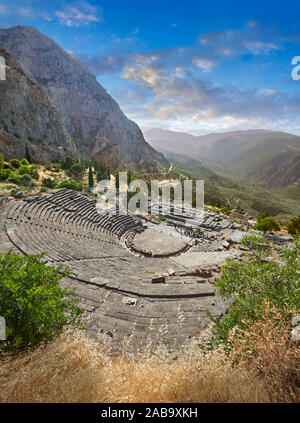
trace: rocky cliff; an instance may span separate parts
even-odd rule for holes
[[[5,58],[6,66],[6,80],[0,80],[0,149],[8,159],[15,157],[22,158],[25,154],[25,142],[30,146],[30,150],[34,158],[41,161],[51,160],[55,160],[67,154],[76,155],[76,149],[65,128],[62,120],[57,110],[53,105],[47,96],[36,82],[27,76],[25,72],[16,58],[4,49],[0,49],[0,55]]]
[[[0,29],[0,47],[5,48],[17,57],[27,74],[41,86],[59,112],[67,131],[74,143],[80,155],[109,162],[113,165],[126,164],[136,167],[149,168],[156,167],[157,163],[168,164],[163,155],[152,148],[144,139],[142,132],[135,123],[126,118],[118,105],[98,82],[92,72],[80,61],[66,52],[52,40],[42,34],[32,27],[18,26],[8,29]]]

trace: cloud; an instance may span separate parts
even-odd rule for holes
[[[246,41],[245,40],[244,45],[249,51],[255,55],[267,55],[273,51],[275,50],[279,50],[278,46],[274,44],[269,42],[253,41]]]
[[[7,5],[1,4],[0,5],[0,14],[6,14],[8,10],[6,6]]]
[[[30,7],[20,7],[17,11],[18,15],[22,16],[23,17],[28,17],[32,16],[34,12],[33,11]]]
[[[276,91],[272,88],[252,88],[242,89],[232,85],[216,86],[212,81],[197,74],[189,73],[181,69],[166,70],[155,67],[156,60],[148,60],[146,64],[139,62],[134,66],[128,67],[122,75],[123,79],[134,81],[140,88],[146,90],[148,101],[143,104],[137,105],[136,110],[131,109],[131,113],[139,114],[145,120],[147,116],[151,120],[156,120],[165,123],[182,121],[187,126],[199,125],[204,122],[207,128],[210,122],[213,127],[219,121],[223,129],[243,124],[253,128],[259,122],[263,127],[286,124],[292,121],[299,126],[300,120],[298,111],[300,107],[300,95],[295,93],[291,94],[284,91]]]
[[[212,60],[204,58],[196,57],[193,59],[193,63],[194,63],[205,72],[211,72],[212,68],[216,65],[215,64]]]
[[[203,49],[205,51],[213,57],[217,57],[218,55],[233,56],[239,56],[247,54],[262,55],[268,55],[281,49],[282,40],[280,36],[275,36],[271,30],[269,31],[267,26],[261,27],[257,22],[249,21],[245,29],[239,30],[232,30],[230,29],[222,31],[218,31],[200,35],[198,38],[198,43]]]
[[[91,5],[85,2],[82,2],[75,6],[67,5],[63,10],[59,10],[55,12],[55,16],[56,16],[61,24],[70,27],[77,27],[86,26],[92,23],[103,22],[103,18],[99,11],[97,7]]]

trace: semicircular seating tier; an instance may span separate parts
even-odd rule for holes
[[[122,339],[130,337],[136,347],[146,345],[149,335],[153,342],[158,342],[159,337],[164,337],[163,342],[169,345],[182,344],[190,337],[204,330],[210,321],[206,313],[208,309],[214,317],[222,315],[226,309],[226,305],[216,293],[212,283],[213,274],[203,268],[187,265],[183,259],[186,254],[191,259],[202,254],[201,252],[183,253],[177,257],[147,257],[136,254],[126,246],[125,240],[140,232],[143,227],[139,220],[130,215],[98,214],[95,203],[83,195],[63,188],[48,195],[29,198],[22,201],[11,199],[0,202],[0,253],[11,248],[26,255],[46,252],[45,261],[50,265],[67,265],[73,274],[60,282],[62,286],[74,287],[80,298],[80,306],[89,313],[88,330],[92,333],[102,331],[112,336],[117,346]]]

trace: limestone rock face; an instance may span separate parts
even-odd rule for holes
[[[124,115],[119,106],[99,83],[94,75],[87,66],[65,51],[53,41],[32,27],[18,26],[7,29],[0,29],[0,47],[4,47],[14,55],[19,60],[27,74],[41,86],[59,112],[68,133],[72,139],[80,155],[109,162],[113,165],[127,164],[137,168],[154,168],[159,163],[167,165],[166,159],[146,142],[141,131],[138,126]]]
[[[0,149],[8,159],[15,157],[21,158],[25,156],[25,142],[29,145],[33,157],[41,161],[46,160],[55,160],[67,154],[76,155],[76,149],[64,126],[64,124],[57,110],[53,105],[47,96],[36,82],[27,76],[25,72],[16,58],[4,49],[0,49],[0,55],[5,58],[6,68],[6,80],[0,80]]]

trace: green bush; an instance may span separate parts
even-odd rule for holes
[[[3,182],[7,180],[11,174],[12,173],[10,169],[1,169],[0,172],[0,181]]]
[[[78,163],[73,164],[69,171],[69,174],[76,178],[81,178],[83,175],[85,171],[85,170],[84,166],[80,163],[78,161]]]
[[[220,208],[220,211],[226,214],[230,214],[231,213],[231,209],[227,206],[224,206]]]
[[[197,226],[196,229],[196,233],[199,234],[202,232],[202,231],[201,227]]]
[[[17,173],[13,173],[13,172],[9,175],[8,180],[8,181],[13,183],[17,185],[20,185],[21,183],[21,178]]]
[[[73,180],[66,180],[62,182],[61,182],[59,187],[62,188],[73,189],[71,190],[78,191],[83,191],[83,189],[84,185]]]
[[[72,166],[76,161],[77,160],[69,156],[68,156],[64,158],[63,158],[61,162],[61,167],[63,170],[67,170],[71,169]]]
[[[30,186],[31,184],[31,179],[32,181],[31,175],[27,174],[25,174],[20,177],[21,184],[25,186]]]
[[[19,175],[30,174],[30,170],[28,165],[21,164],[18,171]]]
[[[256,225],[253,228],[263,232],[264,234],[267,232],[279,231],[281,228],[279,222],[276,221],[273,217],[269,216],[265,217],[259,217],[258,216]]]
[[[21,165],[21,162],[17,159],[11,159],[9,163],[12,168],[15,169],[19,169]]]
[[[166,221],[167,218],[164,216],[159,216],[159,220],[162,221]]]
[[[30,172],[31,177],[36,180],[40,179],[39,178],[38,167],[35,163],[34,165],[31,165],[29,170]]]
[[[300,216],[293,218],[288,224],[288,230],[289,234],[294,235],[300,234]]]
[[[56,188],[58,184],[56,180],[49,178],[43,178],[42,181],[42,186],[52,189]]]
[[[69,275],[69,271],[60,267],[49,267],[42,262],[43,255],[36,255],[22,256],[18,254],[14,254],[10,251],[4,255],[0,255],[0,316],[4,317],[6,322],[6,341],[0,343],[0,347],[2,351],[8,350],[17,352],[29,347],[33,347],[42,342],[47,341],[60,332],[64,326],[71,324],[79,324],[79,318],[81,310],[77,307],[78,299],[73,290],[60,288],[59,280]]]
[[[40,190],[41,193],[44,193],[48,191],[48,188],[44,186],[42,186]]]
[[[27,159],[23,158],[21,161],[21,164],[27,166],[29,165],[29,163]]]
[[[264,236],[247,235],[241,242],[248,247],[252,254],[246,254],[243,263],[228,259],[226,264],[222,269],[222,278],[216,280],[216,287],[220,295],[226,300],[231,300],[234,302],[229,307],[226,314],[220,319],[213,319],[216,324],[215,330],[218,337],[222,342],[227,341],[229,331],[236,326],[238,334],[244,331],[253,319],[260,319],[263,312],[265,301],[274,306],[281,311],[282,322],[287,322],[291,319],[293,310],[299,310],[300,306],[299,294],[300,288],[300,238],[297,239],[294,247],[281,247],[282,259],[281,263],[269,257],[272,251],[270,246]]]

